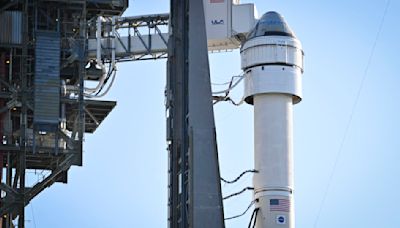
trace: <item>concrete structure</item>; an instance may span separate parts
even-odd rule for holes
[[[269,12],[263,15],[249,35],[247,40],[241,48],[242,68],[245,72],[245,102],[254,105],[254,135],[255,151],[254,155],[255,169],[259,172],[254,174],[254,195],[257,213],[256,218],[256,228],[294,228],[293,179],[293,105],[301,101],[301,77],[303,70],[303,51],[300,43],[281,15],[275,12]]]

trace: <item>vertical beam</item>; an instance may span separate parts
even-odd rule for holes
[[[224,227],[224,221],[218,158],[212,97],[209,66],[207,40],[203,1],[199,0],[195,1],[191,0],[189,8],[189,52],[188,56],[189,64],[189,88],[188,92],[189,102],[189,110],[190,146],[190,167],[189,171],[190,189],[190,204],[189,211],[191,215],[191,227],[196,228],[220,228]]]
[[[77,161],[76,165],[82,166],[82,162],[83,144],[85,128],[85,122],[84,99],[84,79],[86,71],[85,70],[87,49],[86,42],[87,37],[86,36],[87,32],[86,31],[87,27],[86,16],[86,1],[82,1],[82,11],[80,23],[80,38],[79,36],[81,48],[80,52],[79,69],[79,101],[78,103],[79,107],[78,116],[79,114],[78,125],[78,133],[79,147],[79,152],[77,156]]]
[[[171,9],[170,27],[171,31],[168,46],[168,64],[167,81],[167,112],[169,112],[168,121],[171,128],[171,138],[169,148],[169,209],[168,228],[184,228],[189,227],[187,212],[188,194],[187,184],[188,182],[188,163],[187,159],[188,147],[187,119],[188,111],[188,83],[187,79],[188,75],[188,21],[187,17],[188,13],[188,0],[171,0],[170,10]]]
[[[11,157],[10,152],[7,152],[7,170],[6,179],[6,183],[8,186],[12,186],[12,170]],[[11,214],[7,214],[5,226],[5,228],[7,228],[11,227]]]
[[[168,228],[185,228],[189,227],[198,228],[224,228],[222,198],[219,177],[220,179],[216,142],[211,90],[209,74],[208,53],[203,4],[203,0],[171,0],[171,11],[170,26],[171,30],[168,47],[168,68],[166,97],[167,95],[167,140],[169,144],[169,207]]]
[[[28,61],[27,63],[29,36],[28,32],[29,22],[28,18],[29,12],[29,0],[25,0],[23,8],[23,19],[22,32],[24,37],[22,50],[21,57],[20,70],[21,90],[21,121],[20,128],[21,132],[20,139],[20,143],[19,160],[18,158],[19,166],[18,165],[19,173],[19,190],[21,201],[19,206],[18,217],[18,228],[25,228],[25,179],[26,163],[27,141],[27,109],[28,102],[27,73]]]

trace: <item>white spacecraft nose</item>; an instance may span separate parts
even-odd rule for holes
[[[255,26],[248,35],[247,40],[260,36],[287,36],[295,38],[297,38],[292,30],[288,25],[283,17],[278,13],[274,11],[270,11],[270,12],[265,13],[260,19]]]
[[[301,101],[302,93],[301,77],[303,70],[303,52],[301,44],[282,16],[276,12],[272,11],[264,14],[248,35],[247,39],[241,48],[241,66],[245,73],[245,101],[250,104],[253,104],[253,96],[260,94],[267,94],[276,93],[293,95],[293,103],[297,103]]]

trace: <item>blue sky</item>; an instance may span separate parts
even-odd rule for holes
[[[399,137],[400,122],[398,102],[400,98],[397,87],[400,83],[398,73],[400,45],[398,41],[400,34],[400,1],[391,0],[379,36],[376,40],[387,0],[292,1],[253,0],[241,2],[254,2],[260,15],[271,10],[281,12],[302,43],[305,53],[304,92],[303,101],[294,107],[295,189],[296,224],[301,228],[339,228],[369,227],[400,228],[399,204],[400,196],[397,192],[400,182],[397,176],[400,172]],[[118,101],[118,105],[94,135],[87,135],[84,150],[84,166],[71,168],[68,185],[55,184],[32,201],[32,206],[27,206],[27,227],[100,227],[167,227],[167,154],[165,140],[165,125],[164,96],[166,60],[120,63],[117,79],[107,99]],[[221,175],[230,180],[243,171],[253,167],[253,116],[252,107],[247,105],[236,107],[229,104],[217,104],[215,108]],[[240,74],[240,56],[238,50],[226,53],[210,54],[212,81],[217,83],[229,81],[230,76]],[[168,12],[169,1],[161,0],[143,1],[130,1],[130,8],[125,15],[135,15]],[[249,192],[225,202],[225,216],[241,213],[253,198]],[[252,179],[250,175],[232,186],[222,184],[224,196],[252,185]],[[247,227],[250,213],[243,217],[226,223],[227,228]],[[243,89],[239,86],[234,93],[234,98],[240,99]],[[370,59],[374,43],[376,47]]]

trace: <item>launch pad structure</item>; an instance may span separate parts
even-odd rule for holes
[[[262,62],[248,65],[246,69],[246,82],[252,82],[256,70],[274,65],[291,72],[292,68],[302,72],[302,49],[287,44],[280,29],[287,29],[286,23],[278,16],[256,23],[254,4],[240,4],[239,0],[212,1],[206,0],[170,0],[170,14],[163,14],[126,17],[120,17],[128,6],[128,0],[8,0],[0,2],[0,183],[0,228],[25,227],[25,208],[32,199],[54,183],[67,183],[69,169],[73,166],[83,166],[82,157],[84,134],[94,132],[116,105],[115,101],[102,100],[112,86],[116,76],[116,64],[120,62],[167,58],[167,74],[165,95],[168,161],[168,227],[173,228],[221,228],[225,227],[213,107],[213,99],[220,99],[212,94],[208,57],[209,51],[220,51],[236,49],[245,43],[247,35],[256,24],[254,31],[262,27],[258,40],[262,40],[272,32],[273,37],[254,45],[253,51],[259,46],[277,55],[255,56],[247,55],[248,59]],[[270,194],[269,185],[264,183],[263,176],[258,176],[260,198],[267,194],[275,203],[281,200]],[[248,96],[278,92],[270,89],[268,81],[260,91],[256,87],[248,89]],[[264,218],[270,201],[264,200],[258,216]],[[29,183],[28,173],[39,174],[41,178],[33,183]],[[291,166],[285,167],[286,160],[281,160],[283,172],[291,174]],[[290,97],[291,92],[280,88],[279,93],[285,93]],[[261,219],[255,225],[261,228],[265,222]],[[264,176],[265,171],[261,165],[260,172]],[[285,154],[291,155],[291,151],[281,151]],[[300,80],[299,72],[294,80]],[[257,155],[263,157],[262,151]]]
[[[120,1],[118,7],[105,1],[67,0],[63,1],[15,0],[0,3],[0,112],[0,161],[1,195],[0,208],[1,218],[0,227],[24,227],[25,220],[24,209],[34,197],[56,182],[66,183],[70,166],[82,166],[82,148],[84,133],[93,133],[115,105],[114,101],[91,100],[86,98],[84,92],[84,81],[89,79],[90,73],[87,68],[87,39],[90,22],[100,13],[112,16],[121,14],[127,7],[128,1]],[[30,185],[26,183],[28,171],[42,174],[39,181]]]
[[[12,0],[0,3],[0,17],[2,24],[0,28],[0,138],[1,180],[0,189],[2,193],[0,204],[1,219],[0,227],[25,227],[25,208],[31,200],[46,188],[57,182],[67,183],[68,171],[71,166],[81,166],[84,133],[93,133],[115,106],[116,102],[97,99],[103,95],[103,87],[112,80],[116,62],[164,58],[167,58],[169,34],[161,31],[159,27],[168,25],[170,15],[166,14],[121,18],[116,21],[114,16],[120,16],[128,6],[128,0],[113,1],[97,0],[67,0],[63,1],[47,0]],[[169,227],[186,227],[189,223],[187,215],[182,214],[188,205],[189,172],[188,161],[182,162],[188,156],[177,142],[184,142],[186,149],[189,144],[188,137],[183,140],[175,140],[183,132],[173,131],[168,137],[170,152],[170,207]],[[182,67],[188,56],[187,43],[170,42],[171,50],[183,50],[178,53],[170,53],[169,106],[171,114],[167,121],[183,126],[187,122],[182,108],[189,103],[173,98],[188,96],[186,88],[176,86],[177,81],[186,79],[189,67]],[[187,1],[171,1],[174,10],[172,16],[175,40],[188,40],[186,30],[181,27],[189,19],[180,17],[187,14]],[[39,181],[30,185],[26,183],[28,172],[40,173],[41,177]],[[183,174],[187,178],[183,188],[185,195],[178,191],[178,183]],[[207,39],[203,28],[203,57],[207,57]],[[223,223],[222,202],[218,202],[219,220]],[[129,33],[128,37],[122,37],[115,31],[116,27]],[[219,174],[211,176],[219,193]],[[96,88],[85,88],[88,81],[99,82]],[[144,28],[148,29],[148,35],[140,35]],[[221,200],[221,194],[216,196],[217,202]],[[195,23],[205,23],[203,18]],[[214,151],[214,143],[209,143]],[[211,139],[215,139],[214,132]],[[196,134],[192,127],[192,133]]]

